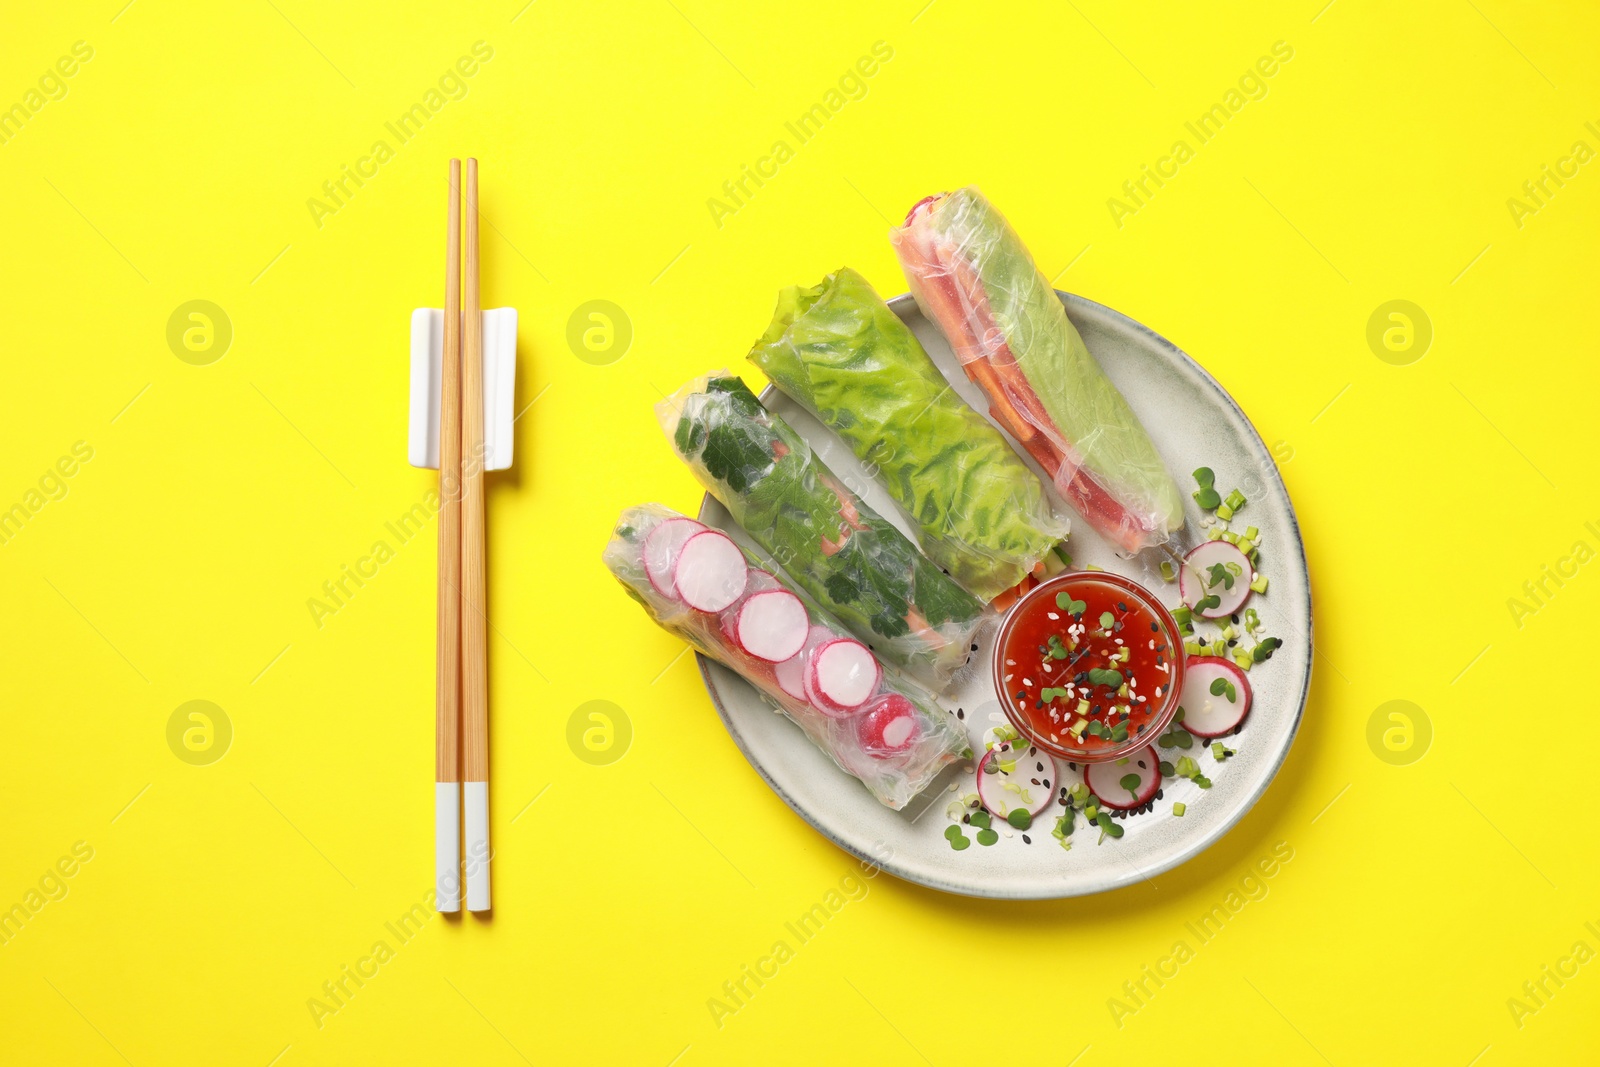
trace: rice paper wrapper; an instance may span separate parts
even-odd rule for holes
[[[693,380],[655,408],[664,434],[699,481],[799,587],[883,659],[940,692],[947,688],[953,675],[968,662],[979,629],[995,616],[932,563],[897,528],[862,501],[782,418],[766,410],[741,379],[722,370]]]
[[[1065,499],[1100,533],[1129,553],[1164,542],[1184,522],[1181,496],[1148,435],[1066,315],[1058,297],[1015,232],[975,187],[922,200],[890,236],[913,294],[924,314],[940,328],[970,376],[991,398],[991,413],[1041,464]]]
[[[1038,479],[995,428],[957,395],[910,331],[857,272],[844,267],[811,288],[790,287],[781,293],[774,319],[748,357],[782,390],[840,436],[887,490],[914,525],[924,553],[963,587],[986,603],[1021,582],[1068,531],[1066,520],[1055,514]]]
[[[809,671],[819,650],[830,640],[849,639],[844,627],[745,552],[745,562],[750,571],[746,593],[724,610],[713,614],[696,610],[652,581],[644,560],[646,540],[662,523],[685,517],[659,504],[647,504],[624,510],[602,556],[609,570],[658,625],[744,678],[807,734],[813,743],[885,805],[898,811],[928,786],[945,767],[971,753],[965,732],[925,689],[879,666],[877,688],[855,712],[827,712],[808,699],[791,694],[778,679],[782,667],[793,688],[796,673]],[[740,608],[756,592],[782,588],[795,593],[806,609],[810,630],[805,646],[792,661],[779,665],[755,658],[741,649],[733,635]]]

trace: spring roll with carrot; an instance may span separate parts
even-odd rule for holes
[[[1163,543],[1183,522],[1182,501],[1148,434],[1088,349],[1050,286],[1005,218],[973,187],[920,200],[890,236],[913,294],[924,313],[945,335],[969,375],[989,396],[991,413],[1050,474],[1059,492],[1094,529],[1128,554]]]

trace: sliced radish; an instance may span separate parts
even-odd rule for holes
[[[1015,808],[1026,808],[1031,816],[1037,816],[1050,806],[1059,784],[1058,767],[1050,755],[1034,747],[1004,743],[987,753],[979,765],[977,776],[977,792],[983,806],[993,815],[1004,818]]]
[[[1245,673],[1231,661],[1217,657],[1191,657],[1186,660],[1180,706],[1185,714],[1181,724],[1189,733],[1202,738],[1222,737],[1237,727],[1249,712],[1252,701],[1252,692]],[[1219,679],[1232,686],[1234,699],[1230,701],[1226,690],[1218,696],[1212,693],[1212,687]]]
[[[1161,775],[1158,756],[1153,748],[1147,747],[1134,753],[1124,761],[1120,760],[1090,764],[1085,767],[1085,782],[1103,806],[1120,810],[1129,810],[1140,807],[1149,802],[1160,787]],[[1123,783],[1130,775],[1139,778],[1137,785],[1131,790]]]
[[[746,653],[771,663],[781,663],[798,653],[804,646],[809,630],[808,614],[803,604],[795,594],[783,589],[770,589],[747,596],[738,608],[737,625],[737,642]]]
[[[1192,609],[1204,597],[1215,594],[1219,599],[1219,604],[1196,612],[1204,618],[1223,618],[1237,612],[1250,596],[1251,564],[1242,551],[1226,540],[1206,541],[1188,553],[1179,572],[1180,594],[1184,603]],[[1223,572],[1214,572],[1214,567],[1221,565]],[[1220,579],[1214,582],[1214,575]]]
[[[907,751],[913,747],[922,734],[920,719],[914,706],[909,699],[898,693],[888,693],[876,701],[858,718],[857,727],[860,745],[867,754],[878,759],[887,759]]]
[[[774,672],[776,681],[785,693],[802,702],[810,702],[805,683],[810,652],[827,641],[837,636],[832,630],[820,625],[812,625],[802,649],[793,656],[778,664]]]
[[[748,568],[743,554],[735,542],[725,534],[715,530],[701,530],[682,543],[674,569],[674,584],[679,597],[692,608],[706,613],[717,613],[732,605],[745,591],[748,579]]]
[[[673,584],[673,573],[681,548],[688,539],[705,530],[705,526],[697,521],[680,516],[668,519],[654,528],[646,537],[643,548],[643,561],[650,584],[662,595],[676,600],[678,594]]]
[[[837,717],[849,714],[858,709],[877,691],[881,669],[871,650],[861,643],[849,638],[836,638],[824,643],[813,652],[806,678],[807,689],[814,705],[824,712]]]

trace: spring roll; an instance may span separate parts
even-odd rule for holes
[[[812,288],[790,287],[781,293],[772,323],[748,357],[781,389],[839,435],[880,481],[916,527],[923,552],[969,592],[986,602],[1020,583],[1067,533],[1067,524],[1051,510],[1040,481],[989,422],[956,394],[911,332],[856,271],[844,267]]]
[[[742,380],[724,371],[695,379],[655,408],[662,427],[678,454],[705,487],[796,584],[884,659],[939,691],[946,688],[954,672],[967,662],[975,635],[985,616],[985,607],[925,558],[902,533],[867,505],[813,453],[808,443],[778,416],[767,411]]]
[[[964,731],[926,690],[885,670],[870,648],[846,634],[841,625],[748,555],[727,535],[659,505],[642,505],[624,511],[603,554],[608,569],[657,624],[746,679],[801,728],[842,770],[860,780],[878,801],[897,811],[924,789],[945,766],[971,753]]]
[[[969,188],[921,200],[890,235],[912,292],[925,315],[941,329],[972,379],[989,395],[991,413],[1050,474],[1059,492],[1094,529],[1128,554],[1163,543],[1183,522],[1182,501],[1149,436],[1087,348],[1050,285],[1008,223],[975,188]]]

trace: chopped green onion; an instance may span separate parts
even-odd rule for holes
[[[1247,499],[1239,489],[1234,488],[1228,496],[1225,503],[1227,507],[1234,511],[1238,511],[1247,503]]]
[[[1267,575],[1257,574],[1250,583],[1250,587],[1254,592],[1263,594],[1267,591],[1268,583]]]
[[[1174,581],[1176,576],[1175,569],[1170,561],[1164,560],[1159,563],[1159,569],[1162,576],[1165,581],[1170,582]]]
[[[1190,608],[1185,605],[1181,605],[1173,609],[1172,614],[1174,619],[1179,626],[1186,626],[1191,624],[1193,616]]]
[[[1224,502],[1217,505],[1215,511],[1217,518],[1226,521],[1232,518],[1233,512],[1231,508]]]
[[[1259,540],[1259,531],[1257,527],[1253,526],[1248,526],[1244,536],[1249,540],[1253,542]]]
[[[1173,806],[1173,815],[1177,817],[1184,817],[1186,810],[1186,805],[1182,802],[1175,802]]]

